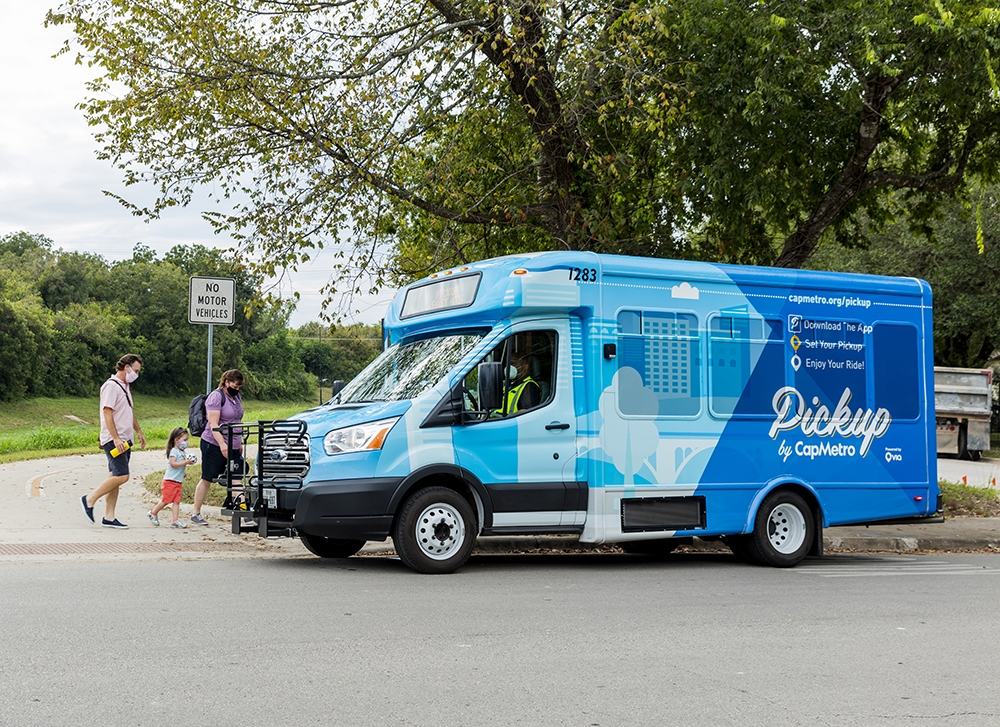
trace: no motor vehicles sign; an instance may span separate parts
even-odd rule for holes
[[[235,279],[222,278],[191,277],[190,282],[189,309],[189,323],[196,324],[234,325]]]

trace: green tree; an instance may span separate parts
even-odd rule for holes
[[[683,68],[685,88],[691,93],[687,108],[672,127],[669,170],[688,206],[690,228],[699,232],[690,242],[729,260],[800,267],[831,227],[842,243],[856,242],[860,233],[892,219],[891,201],[904,202],[914,223],[930,217],[955,194],[968,194],[968,179],[996,180],[1000,158],[1000,90],[996,80],[1000,47],[1000,10],[984,2],[807,0],[803,2],[733,3],[722,0],[660,2],[655,13],[671,26],[669,57],[687,53],[693,64]],[[864,218],[864,229],[853,223]]]
[[[21,297],[6,297],[0,294],[0,400],[15,401],[28,396],[39,396],[47,393],[44,383],[46,374],[52,362],[51,315],[44,307],[37,296],[31,294]],[[8,286],[0,286],[0,291],[9,295],[12,288]]]
[[[45,376],[47,395],[95,396],[103,383],[113,371],[113,364],[122,354],[131,348],[131,343],[126,334],[132,324],[131,318],[123,314],[120,308],[107,303],[93,301],[86,304],[70,303],[54,314],[53,325],[51,362]]]
[[[108,264],[99,256],[87,253],[60,251],[55,260],[45,268],[38,280],[39,292],[47,307],[54,311],[62,310],[72,304],[84,305],[93,300],[106,300],[108,280]]]
[[[127,185],[151,181],[160,193],[154,205],[133,211],[153,217],[172,205],[191,203],[198,187],[209,184],[220,206],[206,214],[269,274],[298,264],[353,230],[355,247],[338,248],[340,277],[352,278],[379,259],[386,244],[396,244],[395,271],[404,280],[436,265],[515,250],[551,248],[695,257],[801,266],[831,227],[842,240],[854,239],[860,212],[871,226],[887,220],[889,192],[905,188],[914,218],[927,217],[949,195],[965,193],[970,174],[990,182],[998,176],[1000,11],[980,0],[820,0],[738,3],[716,0],[641,2],[446,0],[324,3],[307,0],[261,0],[240,5],[216,0],[71,0],[49,14],[48,23],[71,27],[85,61],[103,69],[83,107],[103,147],[102,156],[122,169]]]
[[[308,376],[284,330],[273,335],[253,343],[248,346],[245,356],[247,364],[247,389],[249,394],[263,399],[305,399],[309,397],[316,380]]]
[[[238,368],[248,375],[254,371],[265,379],[291,377],[295,369],[294,365],[271,368],[274,362],[266,357],[248,357],[250,351],[260,343],[285,330],[290,305],[259,295],[263,281],[244,267],[231,263],[223,253],[200,246],[176,246],[161,260],[146,246],[137,244],[132,258],[115,264],[111,268],[107,290],[112,301],[128,314],[130,321],[127,332],[133,350],[144,357],[143,378],[145,390],[163,394],[196,392],[204,389],[208,326],[188,323],[189,281],[191,276],[232,277],[236,282],[235,319],[234,326],[213,326],[213,383],[228,369]],[[253,396],[282,396],[280,387],[249,387]]]
[[[13,265],[36,272],[40,272],[40,267],[48,263],[53,257],[51,249],[52,241],[44,235],[21,232],[9,233],[0,238],[0,266],[9,268]]]
[[[198,186],[211,184],[222,201],[236,203],[231,213],[224,206],[207,214],[218,229],[232,235],[268,274],[311,258],[314,247],[338,243],[344,230],[356,230],[358,249],[345,255],[340,272],[347,276],[385,241],[395,242],[401,218],[416,216],[440,221],[425,234],[491,235],[496,253],[518,246],[618,250],[617,240],[644,240],[661,202],[658,179],[660,122],[628,97],[658,99],[676,95],[655,73],[668,62],[647,39],[667,31],[642,8],[591,2],[383,2],[263,1],[245,4],[196,0],[87,0],[68,2],[48,16],[49,24],[70,24],[85,60],[104,69],[84,107],[103,147],[101,156],[122,168],[127,184],[151,181],[161,193],[155,205],[134,211],[153,216],[172,205],[190,203]],[[634,107],[625,118],[613,111],[618,105]]]
[[[824,243],[810,262],[811,267],[852,272],[922,278],[931,284],[934,302],[934,339],[935,365],[979,368],[995,357],[1000,348],[1000,188],[994,186],[983,190],[973,205],[965,205],[955,199],[941,208],[939,217],[929,223],[934,242],[929,244],[924,234],[914,234],[912,221],[904,216],[881,232],[869,233],[870,243],[863,249],[848,249],[834,242]]]
[[[296,352],[306,371],[321,380],[326,379],[328,388],[337,379],[348,383],[381,352],[381,330],[379,326],[357,324],[349,326],[324,326],[315,322],[310,322],[296,330],[295,344]]]

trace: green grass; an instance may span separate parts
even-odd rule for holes
[[[42,398],[22,402],[0,404],[0,462],[30,459],[60,455],[99,452],[98,442],[99,430],[98,410],[99,402],[97,398],[73,398],[51,399]],[[164,447],[170,432],[175,427],[187,425],[189,398],[143,396],[135,395],[135,413],[147,441],[147,448]],[[244,421],[272,420],[285,418],[315,405],[315,402],[268,402],[246,399]],[[79,423],[66,417],[75,416],[85,423]]]
[[[941,480],[938,484],[943,496],[944,510],[945,516],[962,517],[1000,517],[1000,494],[994,489],[949,482]]]
[[[186,469],[182,489],[181,502],[187,504],[193,504],[195,488],[201,477],[201,465],[189,465]],[[143,483],[146,490],[159,499],[161,495],[161,485],[166,469],[148,474]],[[206,505],[221,507],[226,497],[226,489],[216,483],[211,483],[205,500]]]

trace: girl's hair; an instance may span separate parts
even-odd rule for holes
[[[225,388],[225,383],[230,382],[240,384],[244,383],[244,376],[240,370],[236,369],[231,369],[223,373],[218,388]]]
[[[182,436],[189,433],[187,429],[183,427],[177,427],[170,432],[166,446],[166,453],[169,458],[170,452],[174,448],[176,440]]]

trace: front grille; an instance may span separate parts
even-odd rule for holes
[[[305,477],[311,467],[310,448],[310,438],[306,430],[305,422],[288,420],[284,421],[261,422],[261,436],[258,457],[258,475],[265,483],[276,480],[300,480]]]

